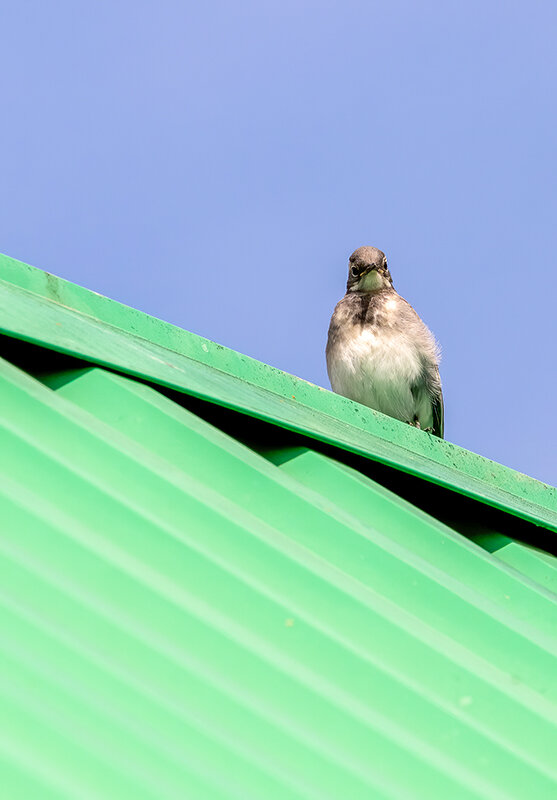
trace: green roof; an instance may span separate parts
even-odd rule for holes
[[[0,701],[4,725],[0,749],[0,782],[9,798],[281,798],[425,798],[540,798],[557,797],[557,639],[556,489],[272,368],[11,259],[0,256],[0,323],[4,357],[0,364],[0,576]]]

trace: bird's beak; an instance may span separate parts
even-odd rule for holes
[[[368,274],[373,270],[377,268],[375,267],[377,266],[373,265],[364,270],[361,274],[360,272],[360,279],[364,277]]]

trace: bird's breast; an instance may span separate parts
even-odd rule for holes
[[[357,401],[376,408],[387,409],[394,403],[398,405],[405,405],[411,401],[411,387],[419,377],[422,367],[421,361],[415,344],[405,333],[389,328],[379,329],[375,326],[354,326],[345,326],[341,334],[330,343],[327,352],[327,363],[330,381],[334,391]]]

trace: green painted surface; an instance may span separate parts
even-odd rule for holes
[[[26,797],[189,798],[204,800],[235,798],[405,799],[552,798],[557,794],[557,684],[557,604],[545,587],[353,470],[306,448],[260,455],[142,383],[96,368],[44,376],[41,383],[3,360],[0,364],[0,625],[0,711],[7,722],[0,744],[0,772]]]
[[[554,488],[391,419],[325,390],[138,312],[2,255],[0,264],[0,330],[11,335],[127,372],[268,421],[409,472],[557,531],[557,493]]]
[[[356,471],[310,450],[284,450],[269,455],[282,469],[322,497],[327,504],[328,514],[336,514],[348,519],[352,528],[357,522],[369,528],[370,524],[379,531],[385,531],[385,540],[393,550],[398,543],[406,551],[410,550],[430,568],[432,577],[437,583],[454,588],[451,582],[454,578],[460,587],[467,587],[464,593],[459,588],[462,597],[467,597],[466,591],[471,590],[482,595],[491,609],[491,603],[497,604],[504,613],[511,612],[514,626],[517,617],[541,630],[553,641],[557,628],[557,608],[555,594],[545,591],[545,582],[518,580],[511,570],[494,571],[494,558],[482,558],[477,546],[444,525]],[[425,616],[432,611],[423,609]]]
[[[343,463],[312,449],[311,438],[367,456],[557,531],[555,489],[283,373],[11,259],[0,257],[0,331],[92,362],[92,366],[52,374],[40,369],[40,381],[0,358],[0,715],[0,784],[6,797],[189,800],[320,800],[394,798],[398,800],[553,800],[557,795],[557,563],[554,557],[487,529],[470,540]],[[145,379],[304,434],[303,446],[256,452],[146,384]]]

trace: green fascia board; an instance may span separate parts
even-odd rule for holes
[[[118,370],[272,423],[420,477],[557,532],[557,489],[490,460],[418,430],[308,382],[64,280],[6,256],[0,255],[0,331],[8,335]]]

